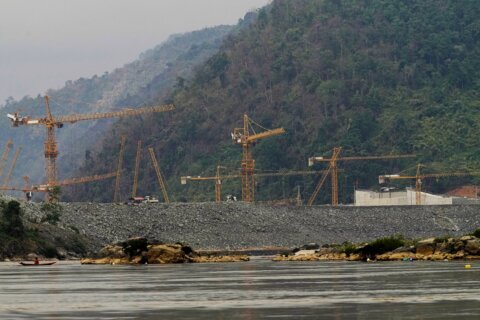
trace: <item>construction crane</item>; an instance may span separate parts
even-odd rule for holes
[[[219,165],[217,165],[216,173],[215,186],[215,200],[216,202],[220,202],[221,200],[221,193],[222,181],[220,177],[220,169],[225,169],[227,168]]]
[[[335,148],[333,152],[332,158],[330,159],[329,166],[326,171],[322,174],[322,176],[313,193],[309,199],[307,203],[308,206],[312,206],[319,192],[326,180],[328,176],[332,171],[334,166],[336,166],[336,161],[341,151],[341,148]],[[332,186],[332,190],[333,192],[333,188]]]
[[[81,184],[96,181],[112,178],[117,176],[117,172],[111,172],[113,173],[102,174],[84,177],[74,178],[67,179],[62,181],[56,181],[54,186],[45,184],[30,185],[30,180],[28,176],[24,176],[25,186],[23,187],[4,186],[0,186],[0,191],[18,191],[23,192],[27,195],[27,200],[30,200],[33,192],[48,192],[52,187],[57,186],[67,186],[77,184]]]
[[[49,101],[49,97],[45,95],[46,117],[42,118],[21,117],[18,113],[11,114],[7,114],[7,116],[11,121],[13,126],[16,127],[23,125],[41,125],[45,126],[47,130],[46,139],[44,145],[44,153],[46,161],[46,178],[48,186],[54,186],[57,179],[57,173],[56,160],[59,153],[56,139],[55,138],[55,128],[62,128],[65,123],[75,123],[79,121],[121,117],[127,117],[144,114],[159,112],[167,112],[175,109],[174,105],[166,105],[149,107],[134,109],[126,109],[119,111],[108,112],[104,113],[82,114],[77,114],[62,116],[53,116],[50,110]]]
[[[156,158],[155,153],[153,148],[148,148],[150,155],[152,164],[155,170],[157,177],[164,199],[165,203],[169,204],[170,200],[167,191],[166,183],[164,178],[162,174]]]
[[[53,186],[68,186],[70,185],[81,184],[89,182],[98,181],[107,179],[115,177],[117,177],[118,172],[110,172],[112,173],[101,174],[90,176],[74,178],[72,178],[60,181],[56,181],[54,185]],[[52,186],[52,185],[45,184],[42,184],[38,185],[32,185],[31,189],[33,190],[31,191],[42,192],[48,192],[50,186],[51,188]]]
[[[257,141],[261,139],[281,134],[282,134],[286,131],[282,128],[278,128],[270,130],[266,129],[255,123],[258,126],[265,130],[264,132],[251,134],[249,129],[254,122],[245,113],[243,119],[243,128],[235,128],[231,134],[234,143],[242,145],[243,153],[241,165],[242,187],[242,200],[246,202],[254,202],[254,174],[255,162],[252,157],[251,152],[251,146]]]
[[[475,176],[479,176],[480,172],[462,172],[440,173],[436,173],[422,174],[420,169],[427,166],[421,164],[417,164],[416,169],[416,175],[407,175],[403,176],[399,174],[381,175],[379,177],[379,184],[383,184],[391,180],[411,179],[415,180],[416,205],[422,205],[421,198],[422,184],[424,179],[431,178],[457,177]]]
[[[2,176],[4,167],[8,158],[8,155],[10,151],[13,146],[13,143],[11,139],[9,139],[2,154],[2,156],[0,160],[0,177]]]
[[[132,198],[135,198],[136,196],[138,185],[138,175],[140,163],[141,151],[141,145],[142,143],[140,139],[138,142],[137,140],[137,146],[135,162],[134,177],[132,191]]]
[[[22,147],[19,147],[16,151],[13,158],[12,163],[7,175],[5,177],[3,181],[3,186],[7,186],[9,183],[14,170],[16,166],[17,161],[20,153],[22,151]]]
[[[333,150],[333,155],[331,158],[315,157],[310,157],[308,160],[308,165],[312,167],[315,162],[329,162],[329,172],[331,175],[331,190],[332,196],[331,202],[333,206],[338,206],[338,168],[337,161],[347,161],[370,160],[385,160],[392,159],[409,158],[413,158],[417,155],[390,155],[368,156],[338,157],[343,149],[340,147],[335,147]],[[314,192],[310,198],[308,202],[309,207],[313,204],[318,194],[326,179],[326,175],[318,183]]]
[[[120,197],[120,185],[123,162],[123,161],[125,150],[126,136],[122,136],[121,139],[119,157],[117,163],[116,179],[115,182],[114,193],[113,202],[118,202]]]
[[[221,202],[221,188],[223,180],[240,178],[243,176],[240,174],[234,174],[222,176],[221,177],[219,169],[225,169],[225,167],[217,166],[217,171],[215,176],[181,176],[181,184],[187,184],[187,181],[208,181],[215,180],[215,202]],[[254,176],[255,178],[262,177],[285,176],[311,175],[322,174],[325,171],[287,171],[285,172],[263,173],[255,173]]]
[[[221,176],[220,173],[220,169],[226,169],[226,167],[218,165],[216,169],[216,175],[213,177],[204,177],[196,176],[198,177],[186,176],[182,176],[181,179],[181,184],[186,184],[188,180],[197,181],[214,180],[215,182],[215,201],[217,202],[221,202],[221,194],[222,180],[224,179],[239,178],[242,176],[240,175]]]

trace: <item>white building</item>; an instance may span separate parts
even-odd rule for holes
[[[385,191],[379,192],[364,190],[355,190],[355,199],[354,206],[379,206],[412,205],[416,205],[416,191],[408,187],[406,190],[400,191],[393,189],[386,189]],[[421,205],[441,205],[464,204],[478,204],[479,201],[457,197],[453,197],[437,195],[421,192],[420,195]]]

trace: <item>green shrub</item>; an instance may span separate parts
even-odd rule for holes
[[[373,256],[382,254],[396,249],[405,245],[405,239],[400,235],[396,235],[390,237],[380,238],[370,243],[364,247],[358,250],[366,256]]]
[[[58,252],[56,248],[54,246],[46,244],[40,249],[40,253],[46,257],[47,258],[54,258],[58,256]]]
[[[477,228],[473,233],[472,235],[478,238],[480,238],[480,228]]]
[[[446,235],[447,236],[440,237],[436,237],[434,240],[435,243],[442,243],[447,242],[449,238],[451,238],[450,236]]]
[[[147,239],[143,238],[133,238],[121,243],[124,253],[130,256],[131,257],[138,255],[147,250],[148,243]]]
[[[43,204],[42,203],[41,209],[45,214],[45,215],[41,220],[42,223],[48,223],[53,225],[57,225],[60,220],[61,214],[63,208],[60,204],[56,203],[48,202]]]
[[[344,253],[348,256],[352,254],[357,252],[357,247],[353,244],[349,242],[345,241],[341,246],[337,247],[340,253]]]
[[[7,204],[3,206],[4,230],[6,234],[10,236],[19,238],[24,236],[25,230],[21,216],[22,215],[22,211],[20,207],[20,203],[14,200],[7,202]]]
[[[61,214],[58,212],[55,212],[51,213],[47,213],[41,220],[42,223],[48,223],[52,225],[57,225],[60,220]]]

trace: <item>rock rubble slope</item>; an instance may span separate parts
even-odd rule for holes
[[[270,246],[280,246],[291,247],[313,242],[321,244],[327,243],[360,242],[396,234],[400,234],[408,238],[422,238],[436,236],[456,236],[473,232],[480,224],[480,206],[448,206],[362,207],[343,207],[333,208],[328,206],[306,207],[277,207],[261,205],[253,205],[240,202],[224,203],[179,203],[167,205],[161,203],[133,206],[122,204],[76,203],[65,203],[61,220],[63,226],[73,226],[100,246],[134,237],[141,236],[167,243],[181,242],[199,249],[235,249]],[[34,217],[38,213],[33,204],[27,204],[26,214]]]

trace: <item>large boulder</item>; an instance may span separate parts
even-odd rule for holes
[[[182,250],[183,246],[180,244],[159,244],[157,245],[149,245],[146,254],[146,259],[149,264],[155,264],[178,263],[183,263],[191,261],[190,257]]]
[[[202,255],[195,252],[191,247],[183,245],[179,243],[173,244],[153,243],[149,243],[146,238],[131,238],[126,241],[111,245],[108,245],[101,249],[95,258],[90,258],[81,260],[81,264],[168,264],[172,263],[201,262],[232,262],[247,261],[250,259],[245,255],[235,255],[231,256],[227,255],[220,256],[210,255]]]
[[[479,255],[480,253],[480,240],[476,238],[475,239],[467,240],[464,249],[464,251],[469,254],[474,255]]]
[[[127,256],[125,252],[124,251],[123,247],[117,244],[111,244],[104,246],[98,253],[98,258],[105,258],[120,259],[127,258]]]
[[[425,242],[427,243],[421,243],[419,242],[416,248],[416,254],[419,255],[427,256],[428,255],[432,255],[435,251],[435,247],[436,249],[435,243],[431,243]]]

